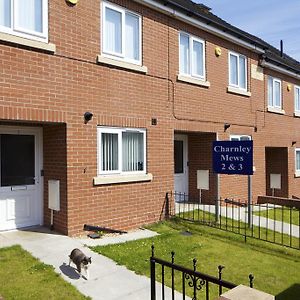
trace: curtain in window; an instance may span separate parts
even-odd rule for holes
[[[280,107],[281,107],[281,86],[280,82],[276,81],[274,81],[274,101],[275,106]]]
[[[238,85],[238,60],[237,56],[233,55],[230,55],[230,84],[237,85]]]
[[[14,3],[16,3],[17,12],[18,16],[17,21],[18,27],[31,31],[38,32],[42,33],[43,32],[42,9],[42,0],[18,0]]]
[[[300,151],[296,151],[296,170],[299,171],[300,171]]]
[[[104,37],[105,35],[104,44],[104,49],[107,51],[121,54],[122,52],[122,16],[120,12],[114,10],[107,7],[105,9],[105,30]]]
[[[268,104],[269,106],[273,106],[273,79],[274,78],[270,77],[268,79]]]
[[[9,0],[0,0],[0,26],[11,27],[11,1]]]
[[[139,60],[139,19],[138,17],[128,13],[126,13],[125,18],[125,34],[126,38],[125,45],[125,54],[126,58],[132,59],[135,60]]]
[[[181,34],[180,35],[180,73],[186,74],[190,74],[190,69],[189,52],[189,38],[187,35]]]
[[[111,171],[118,170],[118,134],[108,133],[102,133],[101,136],[101,149],[102,167],[102,171]]]
[[[203,56],[203,44],[199,42],[195,41],[193,41],[193,52],[192,65],[192,69],[193,67],[192,73],[199,76],[204,76]]]
[[[123,132],[122,135],[122,140],[123,148],[122,146],[123,157],[122,155],[123,164],[122,171],[126,172],[131,171],[140,171],[144,170],[144,152],[143,133],[131,132]]]
[[[246,89],[246,61],[245,57],[239,56],[239,87],[245,89]]]

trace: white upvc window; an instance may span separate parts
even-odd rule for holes
[[[282,107],[282,95],[281,80],[273,77],[269,76],[268,81],[268,107],[273,108],[280,109],[281,111]]]
[[[141,65],[141,55],[142,49],[141,34],[141,16],[119,6],[111,4],[107,2],[103,2],[102,9],[102,54],[106,55],[115,59],[123,60],[130,63]]]
[[[185,75],[201,79],[201,80],[205,80],[205,41],[184,32],[179,32],[179,67],[180,65],[179,71],[181,75]]]
[[[296,148],[295,151],[295,174],[298,178],[300,175],[300,148]]]
[[[0,0],[0,31],[6,33],[35,40],[44,42],[48,42],[48,0]]]
[[[230,135],[230,141],[250,141],[252,140],[251,136],[247,135]]]
[[[294,91],[294,95],[295,109],[295,113],[298,115],[300,115],[300,88],[299,86],[295,86]]]
[[[229,52],[229,86],[244,90],[247,90],[247,60],[246,56],[236,53],[233,52]]]
[[[123,128],[98,127],[98,175],[121,174],[146,174],[146,129]]]

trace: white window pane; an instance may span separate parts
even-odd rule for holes
[[[101,136],[101,156],[102,166],[101,164],[102,171],[111,171],[118,170],[118,134],[106,133],[102,133]]]
[[[296,170],[299,170],[300,172],[300,151],[296,151]]]
[[[192,66],[193,70],[192,73],[199,76],[204,76],[203,57],[203,44],[199,42],[195,41],[193,41],[193,53]]]
[[[230,53],[230,84],[234,85],[238,85],[238,63],[237,56],[231,55]]]
[[[269,77],[268,80],[268,106],[273,106],[273,78]]]
[[[125,54],[126,58],[129,58],[135,60],[139,60],[140,56],[139,49],[139,42],[140,44],[139,37],[139,19],[138,17],[128,13],[126,13],[125,18],[125,28],[126,26],[125,33],[126,38],[125,43]]]
[[[17,0],[16,3],[16,7],[18,16],[18,20],[17,21],[18,27],[28,30],[41,33],[43,32],[42,11],[42,0]]]
[[[11,4],[10,6],[11,0],[0,0],[0,26],[11,27]]]
[[[131,171],[143,171],[144,169],[144,150],[143,133],[129,132],[123,132],[122,135],[122,154],[123,152],[122,159],[123,163],[122,170],[126,172]]]
[[[240,139],[240,141],[249,141],[252,139],[248,136],[241,136]]]
[[[190,65],[189,54],[190,56],[189,49],[189,38],[187,35],[181,34],[180,35],[180,73],[186,74],[190,74]]]
[[[240,55],[239,60],[239,87],[245,89],[246,89],[246,61],[245,57],[241,57]]]
[[[122,21],[122,16],[120,12],[114,10],[107,7],[105,9],[105,32],[104,49],[107,51],[117,53],[122,53]]]
[[[295,109],[298,111],[300,111],[300,89],[296,88],[295,91]]]
[[[273,82],[275,83],[274,89],[275,87],[274,94],[274,98],[275,106],[281,107],[281,84],[277,81]]]

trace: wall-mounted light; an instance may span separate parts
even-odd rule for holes
[[[224,133],[229,127],[230,129],[231,124],[227,123],[225,123],[224,126]]]
[[[151,124],[155,126],[157,125],[157,118],[152,118],[151,120]]]
[[[221,56],[222,51],[220,47],[216,47],[215,50],[215,54],[217,57]]]
[[[93,115],[91,112],[85,112],[84,115],[84,124],[86,124],[92,119]]]
[[[292,87],[291,84],[287,84],[287,91],[291,91]]]
[[[66,0],[67,2],[68,3],[74,5],[75,5],[80,1],[78,0]]]
[[[294,146],[297,142],[296,141],[292,141],[292,146]]]

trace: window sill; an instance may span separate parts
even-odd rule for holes
[[[132,63],[124,62],[126,61],[121,61],[98,55],[97,58],[97,63],[102,64],[110,65],[118,67],[124,69],[128,69],[133,71],[142,73],[146,74],[148,72],[148,68],[146,66],[142,66],[136,65]]]
[[[118,175],[100,176],[94,177],[93,181],[94,185],[104,185],[108,184],[127,183],[135,182],[152,181],[153,179],[153,175],[150,173],[146,174],[128,175]]]
[[[38,41],[32,40],[26,38],[20,37],[5,33],[1,33],[0,31],[0,40],[6,42],[33,48],[45,51],[51,53],[55,53],[56,49],[56,48],[55,44],[50,43],[46,43]]]
[[[183,75],[178,75],[177,78],[178,81],[180,81],[196,85],[209,88],[210,86],[210,82],[195,78],[196,77],[192,77]]]
[[[267,110],[268,112],[284,115],[285,113],[285,111],[281,109],[272,107],[268,107]]]
[[[296,171],[296,173],[294,175],[295,178],[299,178],[300,176],[300,171]]]
[[[230,93],[244,96],[249,97],[251,96],[251,92],[237,88],[229,86],[227,88],[227,92]]]
[[[294,116],[296,117],[300,117],[300,112],[294,112]]]

